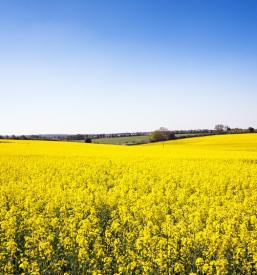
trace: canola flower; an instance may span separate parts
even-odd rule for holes
[[[39,141],[0,141],[0,274],[192,274],[256,274],[257,270],[257,134],[245,134],[194,138],[161,143],[129,147],[121,146]]]

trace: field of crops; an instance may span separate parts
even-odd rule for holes
[[[205,137],[188,139],[130,147],[122,146],[78,143],[38,141],[0,141],[0,274],[7,274],[143,274],[255,274],[257,269],[257,134],[246,134]]]
[[[135,136],[119,137],[103,138],[93,139],[92,141],[93,143],[108,144],[126,145],[140,144],[149,143],[150,141],[150,136],[148,135],[145,135],[141,136]]]

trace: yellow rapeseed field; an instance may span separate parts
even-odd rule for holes
[[[61,142],[33,141],[16,141],[4,140],[0,142],[0,274],[203,274],[256,274],[257,270],[257,134],[243,134],[184,139],[170,142],[128,147],[122,146]]]

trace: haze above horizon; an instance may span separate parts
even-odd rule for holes
[[[188,129],[213,128],[215,124],[223,123],[232,127],[257,127],[257,1],[253,0],[171,0],[128,0],[124,1],[114,0],[75,1],[61,0],[10,0],[0,0],[0,107],[1,113],[0,134],[64,133],[64,134],[150,131],[165,126],[171,130],[180,129]]]

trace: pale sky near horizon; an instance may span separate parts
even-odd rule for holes
[[[257,127],[257,0],[93,0],[89,1],[69,0],[0,0],[0,134],[77,133],[90,133],[140,131],[150,131],[162,126],[172,129],[189,129],[212,128],[218,123],[223,123],[232,127]]]

